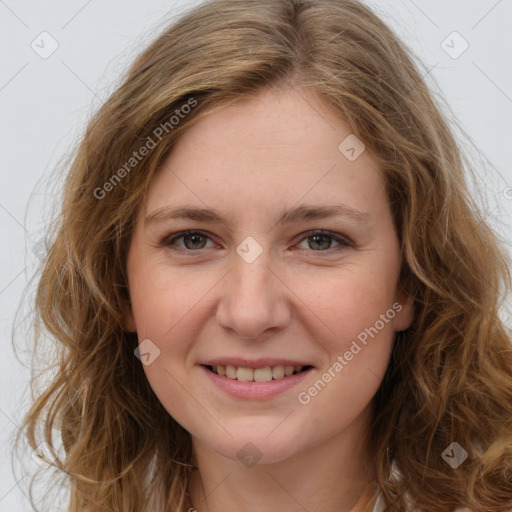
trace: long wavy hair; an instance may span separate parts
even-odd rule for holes
[[[388,512],[402,512],[414,508],[430,512],[446,512],[462,506],[476,512],[505,511],[512,507],[512,338],[499,313],[511,288],[510,261],[500,239],[487,222],[469,189],[466,172],[475,172],[428,85],[416,57],[375,13],[357,0],[215,0],[194,6],[176,20],[136,58],[113,93],[91,118],[69,164],[59,211],[48,234],[49,245],[38,280],[35,302],[34,354],[43,355],[42,333],[49,333],[55,372],[41,387],[32,382],[33,397],[17,435],[16,447],[22,438],[40,455],[42,442],[50,450],[49,467],[64,478],[69,492],[68,512],[98,512],[185,511],[189,507],[188,482],[193,469],[191,437],[163,408],[149,385],[140,361],[134,354],[138,339],[123,328],[124,309],[129,302],[126,274],[126,259],[136,212],[159,165],[185,130],[219,108],[271,87],[307,88],[337,111],[380,164],[403,256],[399,284],[414,300],[415,319],[411,327],[395,336],[391,361],[374,400],[371,427],[365,442],[374,455],[378,482]],[[447,463],[441,454],[455,442],[467,452],[468,458],[456,468]],[[132,156],[145,145],[148,150],[140,159]]]

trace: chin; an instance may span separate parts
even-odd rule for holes
[[[256,433],[252,434],[247,432],[238,434],[228,429],[231,435],[226,434],[222,440],[218,439],[208,439],[203,442],[209,449],[230,460],[241,463],[249,468],[256,464],[261,465],[278,463],[295,455],[300,448],[291,432],[283,431],[278,434],[276,431],[272,432],[272,429],[265,429],[265,432],[258,435]]]

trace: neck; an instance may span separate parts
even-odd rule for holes
[[[233,512],[241,510],[249,512],[265,512],[269,510],[288,512],[303,510],[314,512],[329,510],[340,512],[365,512],[372,509],[377,489],[375,469],[370,458],[362,452],[360,425],[355,425],[323,443],[276,462],[249,467],[218,454],[193,436],[194,456],[198,470],[192,472],[189,489],[193,509],[198,512]]]

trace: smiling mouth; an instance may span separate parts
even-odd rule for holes
[[[227,366],[219,365],[215,366],[207,365],[203,365],[211,372],[218,375],[232,380],[236,380],[246,382],[267,382],[284,379],[293,375],[307,371],[313,367],[309,365],[303,366],[285,366],[279,365],[270,367],[256,368],[237,367],[228,365]]]

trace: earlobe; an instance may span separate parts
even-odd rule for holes
[[[397,313],[394,320],[394,326],[396,332],[403,331],[407,329],[411,326],[414,319],[414,310],[413,305],[414,301],[412,296],[403,294],[406,296],[404,301],[403,295],[398,302],[402,307]]]

